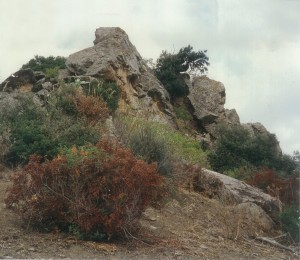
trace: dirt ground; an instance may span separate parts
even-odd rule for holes
[[[279,231],[266,232],[262,230],[250,219],[236,213],[233,206],[227,206],[216,200],[209,199],[197,193],[184,190],[178,191],[166,204],[162,209],[158,210],[150,208],[144,213],[141,223],[143,228],[140,234],[136,237],[124,242],[104,243],[99,243],[87,241],[80,241],[69,235],[58,232],[46,233],[40,233],[31,229],[14,213],[6,208],[4,203],[5,191],[11,183],[9,179],[10,171],[0,172],[0,259],[64,259],[80,259],[84,258],[103,259],[273,259],[298,259],[298,256],[291,252],[266,244],[255,239],[256,236],[264,236],[273,237],[279,235]]]

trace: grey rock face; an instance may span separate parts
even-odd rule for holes
[[[128,35],[121,29],[117,27],[101,27],[96,30],[95,35],[94,46],[80,51],[70,55],[66,62],[67,68],[72,75],[81,76],[88,76],[116,82],[121,92],[121,99],[119,103],[118,112],[126,112],[130,111],[136,115],[147,116],[147,118],[157,120],[165,123],[172,124],[172,107],[169,101],[169,96],[167,92],[148,67],[144,63],[141,56],[137,51],[133,44],[129,40]]]
[[[255,204],[264,210],[265,213],[273,219],[275,219],[282,206],[279,200],[263,192],[262,191],[243,182],[225,175],[212,171],[205,169],[204,168],[198,182],[198,189],[209,194],[214,198],[222,198],[223,201],[229,204],[239,204],[243,203],[244,207],[249,208],[252,203]]]
[[[225,87],[222,83],[214,80],[212,80],[205,76],[203,76],[194,78],[192,82],[186,80],[189,89],[189,93],[188,98],[194,110],[194,114],[197,119],[201,124],[207,132],[214,136],[218,125],[223,124],[227,125],[234,124],[240,124],[239,117],[235,109],[229,110],[224,108],[224,106],[226,99]]]
[[[189,85],[189,93],[188,97],[195,110],[195,116],[204,123],[210,123],[215,121],[219,116],[219,115],[225,111],[224,107],[226,95],[225,94],[225,88],[223,84],[219,82],[212,80],[205,76],[200,77],[196,77]]]
[[[234,109],[225,109],[225,116],[224,120],[227,120],[229,123],[237,125],[238,124],[240,124],[240,121],[239,116],[236,110]]]
[[[0,92],[0,113],[4,111],[5,111],[5,109],[11,108],[15,107],[18,103],[18,94],[16,93]]]
[[[69,56],[66,62],[66,65],[69,71],[76,75],[87,75],[89,76],[107,78],[112,80],[109,75],[112,69],[115,70],[124,67],[128,72],[128,76],[136,76],[140,75],[139,68],[139,63],[142,59],[140,55],[130,41],[126,33],[122,29],[115,27],[101,27],[96,30],[96,38],[94,42],[94,46],[80,51]]]

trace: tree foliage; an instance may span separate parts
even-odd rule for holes
[[[192,46],[188,45],[187,47],[181,48],[177,54],[168,53],[167,51],[163,51],[158,59],[154,70],[157,77],[163,84],[167,90],[173,98],[183,96],[188,94],[187,87],[182,76],[182,73],[186,73],[190,74],[197,73],[203,74],[203,73],[207,72],[207,67],[209,64],[208,60],[210,60],[206,54],[207,50],[195,52]]]
[[[46,57],[37,55],[27,63],[22,66],[22,69],[29,68],[33,70],[34,71],[41,71],[53,77],[53,76],[57,75],[58,69],[62,69],[66,67],[65,66],[66,58],[59,56],[56,57],[52,56]]]
[[[277,150],[278,142],[275,135],[271,134],[259,133],[252,134],[246,129],[241,126],[233,126],[231,127],[220,127],[217,140],[209,157],[210,163],[214,170],[224,173],[224,172],[234,170],[243,167],[261,168],[265,167],[276,170],[283,175],[288,175],[292,174],[296,167],[296,165],[290,157],[286,155],[280,155]]]

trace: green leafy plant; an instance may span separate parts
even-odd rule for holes
[[[2,160],[7,164],[14,165],[27,163],[31,154],[36,154],[48,159],[52,159],[57,154],[60,147],[71,147],[73,144],[79,146],[89,144],[96,144],[99,140],[101,134],[99,128],[108,116],[108,108],[101,98],[91,96],[87,97],[77,88],[70,86],[65,86],[51,94],[44,107],[34,101],[35,99],[31,93],[20,95],[17,98],[16,105],[5,108],[0,114],[0,140],[3,144],[3,152],[1,155]]]
[[[182,120],[185,121],[189,121],[193,119],[192,115],[187,111],[187,109],[181,106],[177,107],[174,107],[174,111],[177,118]]]
[[[60,68],[57,66],[56,67],[50,68],[46,68],[45,71],[45,76],[51,78],[57,78],[58,74]]]
[[[113,112],[117,109],[120,96],[120,91],[118,87],[115,82],[109,82],[102,80],[97,80],[95,79],[90,82],[88,88],[84,88],[84,90],[85,94],[89,96],[90,95],[96,97],[101,97],[106,103],[111,112]]]
[[[168,92],[169,92],[172,98],[188,95],[188,91],[187,87],[182,76],[182,73],[198,73],[202,74],[206,72],[209,64],[208,60],[209,60],[208,56],[206,55],[206,51],[202,51],[194,52],[192,46],[188,45],[187,47],[181,48],[177,54],[171,54],[164,50],[158,59],[154,70],[157,77],[163,84]]]
[[[52,56],[46,57],[37,55],[27,63],[22,66],[22,69],[29,68],[33,70],[34,71],[41,71],[45,73],[47,75],[51,77],[56,77],[59,69],[63,69],[65,68],[65,64],[66,58],[59,56],[56,57]]]
[[[26,95],[19,95],[17,103],[5,111],[0,116],[1,121],[0,125],[5,125],[6,132],[9,132],[9,138],[10,144],[4,156],[5,162],[11,164],[25,163],[33,152],[46,157],[52,157],[55,153],[55,143],[51,141],[51,132],[42,123],[46,117],[46,112],[40,106],[35,103],[32,95],[28,94]],[[5,132],[3,132],[1,136],[5,137]]]
[[[289,232],[292,237],[295,241],[297,243],[299,243],[300,241],[300,220],[299,207],[293,206],[295,207],[287,207],[280,213],[279,218],[282,224],[283,228],[286,232]]]

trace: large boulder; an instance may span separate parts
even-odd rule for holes
[[[211,198],[215,198],[220,200],[226,204],[241,204],[246,205],[250,205],[255,204],[263,209],[265,213],[275,220],[278,213],[281,209],[281,204],[280,200],[269,195],[265,193],[259,189],[251,186],[242,181],[238,180],[222,174],[206,169],[202,169],[200,174],[196,175],[194,178],[194,188],[195,190],[204,194]]]
[[[149,67],[144,63],[142,58],[134,46],[130,41],[127,34],[121,29],[117,27],[102,27],[97,29],[95,33],[96,37],[94,41],[94,46],[80,51],[70,55],[65,63],[70,74],[80,76],[89,76],[104,80],[116,82],[121,92],[121,98],[119,104],[118,112],[128,112],[140,115],[166,123],[172,124],[172,106],[171,106],[168,93],[154,75]]]
[[[215,138],[217,126],[223,124],[227,125],[234,124],[240,124],[239,117],[235,109],[230,110],[223,108],[226,100],[226,94],[224,85],[220,82],[210,79],[206,76],[200,76],[192,79],[192,81],[186,80],[187,85],[189,90],[188,98],[193,108],[195,117],[205,130],[207,132]]]
[[[30,69],[21,69],[10,76],[0,84],[0,91],[7,92],[12,92],[16,90],[18,90],[21,92],[28,92],[32,90],[33,85],[36,81],[35,75],[33,71]]]
[[[188,85],[189,89],[189,93],[188,97],[195,111],[194,114],[197,119],[201,120],[204,124],[208,124],[214,122],[220,115],[220,114],[225,112],[224,106],[226,94],[225,93],[225,89],[224,85],[220,82],[212,80],[205,76],[201,76],[203,77],[198,77],[194,78],[192,82]]]

